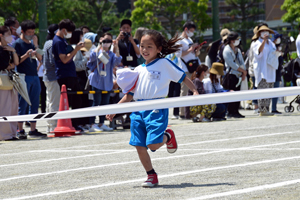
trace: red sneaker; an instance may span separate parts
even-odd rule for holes
[[[142,184],[143,187],[154,187],[158,185],[158,181],[157,174],[150,174],[149,176],[148,174],[148,179],[143,183]]]
[[[178,147],[177,144],[174,132],[170,129],[167,129],[166,132],[169,133],[171,137],[169,142],[167,142],[167,151],[170,153],[175,153]]]

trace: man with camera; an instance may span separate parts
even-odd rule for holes
[[[117,38],[120,54],[121,55],[123,59],[122,60],[123,65],[128,67],[133,68],[137,66],[138,65],[137,60],[140,56],[140,53],[138,45],[139,42],[135,39],[134,40],[131,34],[131,27],[132,23],[131,20],[127,19],[123,19],[120,26],[120,33]]]
[[[80,86],[78,80],[77,82],[77,77],[75,65],[73,58],[80,49],[84,47],[84,43],[80,42],[76,45],[75,49],[67,43],[66,39],[70,39],[72,37],[72,33],[75,29],[75,24],[71,20],[67,19],[63,19],[58,25],[59,29],[53,39],[52,54],[53,52],[55,63],[57,80],[60,86],[65,85],[68,91],[80,91]],[[69,103],[72,109],[81,108],[81,99],[73,95],[68,95]],[[80,125],[80,119],[72,119],[72,123],[73,127],[77,130],[84,131],[77,125]]]

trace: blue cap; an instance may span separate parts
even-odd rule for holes
[[[85,33],[83,36],[83,38],[84,38],[88,39],[92,41],[92,43],[94,43],[97,36],[98,35],[92,32],[87,32],[89,33]]]
[[[279,38],[282,38],[283,35],[278,33],[277,31],[274,31],[274,34],[270,34],[270,38],[273,43],[277,38],[281,37]]]

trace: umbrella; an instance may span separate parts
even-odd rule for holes
[[[14,87],[17,91],[31,107],[31,101],[30,101],[27,89],[27,85],[25,81],[25,74],[16,73],[15,71],[11,70],[10,69],[9,74],[10,80]]]

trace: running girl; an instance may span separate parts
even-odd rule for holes
[[[153,99],[164,98],[167,96],[170,82],[183,82],[192,91],[194,95],[199,95],[191,80],[186,76],[185,72],[168,59],[164,58],[167,55],[178,51],[180,46],[175,43],[181,39],[177,36],[176,36],[168,41],[157,31],[153,30],[149,30],[144,32],[141,38],[140,49],[141,54],[145,60],[145,64],[140,65],[130,72],[130,70],[127,71],[130,77],[132,77],[132,73],[137,73],[139,77],[135,80],[128,78],[127,80],[125,71],[120,72],[118,79],[126,80],[128,82],[119,82],[119,86],[125,91],[125,96],[121,99],[119,103],[130,102],[133,98],[137,101],[151,100]],[[157,175],[152,165],[150,156],[147,151],[148,147],[151,151],[155,151],[165,144],[166,144],[168,153],[174,153],[177,149],[177,144],[174,132],[170,129],[167,129],[168,121],[168,109],[158,109],[154,110],[149,110],[134,112],[130,115],[131,121],[131,138],[129,144],[136,147],[140,160],[148,175],[148,179],[141,185],[144,187],[153,187],[158,185],[158,180]],[[125,85],[135,85],[134,89],[131,91],[124,88]],[[107,115],[108,120],[112,120],[115,114]],[[134,84],[129,83],[134,81]]]

